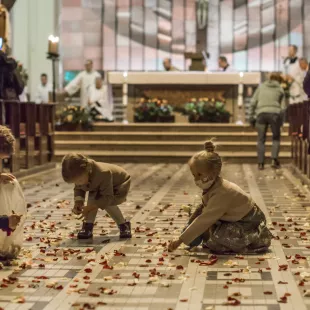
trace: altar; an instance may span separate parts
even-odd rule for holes
[[[245,102],[247,97],[252,96],[254,90],[260,83],[262,79],[260,72],[195,72],[191,71],[187,72],[175,72],[109,72],[108,76],[108,80],[115,91],[121,99],[126,109],[127,113],[126,117],[129,122],[133,122],[133,108],[141,97],[152,98],[159,98],[166,101],[172,106],[176,108],[180,107],[194,98],[208,98],[212,100],[221,100],[225,105],[226,110],[231,114],[230,122],[235,122],[239,120],[244,121]]]

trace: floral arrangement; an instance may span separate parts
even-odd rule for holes
[[[84,128],[84,129],[88,128],[89,129],[90,128],[93,121],[92,117],[87,109],[84,108],[79,106],[66,106],[58,116],[58,120],[57,122],[58,126],[61,126],[70,128],[75,129],[79,127],[80,126]]]
[[[168,104],[167,100],[162,100],[157,98],[149,99],[145,98],[141,98],[134,108],[134,116],[136,122],[151,122],[172,121],[174,120],[173,111],[173,107]]]
[[[222,123],[228,123],[230,118],[230,114],[225,108],[225,103],[222,101],[214,99],[209,100],[209,98],[200,98],[197,100],[196,98],[192,98],[189,102],[185,104],[181,111],[185,115],[189,115],[189,122],[199,122]]]
[[[290,98],[290,88],[292,84],[293,83],[288,80],[283,80],[281,84],[281,86],[284,91],[285,96],[286,98]]]
[[[27,85],[27,84],[29,77],[27,70],[24,68],[22,63],[20,62],[18,62],[17,71],[18,71],[21,78],[24,84]]]

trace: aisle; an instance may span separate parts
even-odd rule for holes
[[[286,169],[277,174],[270,170],[260,173],[256,171],[256,166],[244,165],[229,165],[225,167],[223,176],[235,182],[252,194],[255,200],[270,216],[269,221],[278,240],[274,240],[269,254],[261,256],[219,256],[217,261],[205,252],[190,253],[180,249],[171,255],[164,251],[169,239],[178,236],[188,217],[181,207],[186,204],[199,202],[199,196],[187,167],[177,164],[138,164],[124,164],[134,180],[128,202],[122,208],[136,231],[132,240],[118,241],[118,228],[100,211],[93,241],[78,242],[75,237],[80,224],[71,214],[72,205],[68,203],[73,197],[72,186],[62,183],[59,169],[28,180],[23,183],[29,209],[23,253],[18,266],[6,267],[0,271],[0,277],[5,278],[14,273],[10,281],[2,281],[0,296],[0,307],[6,310],[21,309],[49,309],[113,309],[136,310],[159,309],[196,310],[205,309],[225,310],[236,309],[249,310],[310,309],[310,297],[303,297],[305,291],[309,288],[310,270],[307,257],[310,253],[310,241],[306,240],[309,227],[307,217],[310,206],[308,193]]]

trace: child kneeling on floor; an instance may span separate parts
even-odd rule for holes
[[[212,141],[205,142],[205,150],[194,155],[189,162],[190,169],[195,181],[196,185],[203,190],[202,199],[202,205],[197,208],[191,217],[187,227],[177,241],[173,241],[169,244],[168,251],[174,251],[183,243],[191,247],[198,246],[201,242],[213,252],[218,254],[245,253],[252,254],[266,252],[271,244],[272,235],[266,225],[266,218],[264,214],[251,198],[239,186],[220,177],[222,162],[221,158],[215,151],[215,146]]]
[[[93,229],[96,216],[99,208],[105,210],[111,218],[115,221],[119,228],[120,232],[120,238],[131,238],[131,224],[124,219],[123,215],[118,206],[120,204],[126,201],[130,186],[131,178],[129,174],[122,168],[118,166],[110,164],[97,162],[88,158],[81,154],[72,153],[65,156],[62,162],[62,175],[65,182],[75,184],[74,193],[75,204],[72,212],[77,215],[83,214],[84,219],[83,226],[78,235],[78,239],[88,239],[93,237]],[[87,206],[84,207],[86,192],[89,192],[89,194]]]
[[[0,125],[0,160],[8,158],[14,153],[15,147],[15,139],[11,132],[9,128]],[[7,232],[9,234],[16,229],[20,221],[21,216],[16,214],[10,215],[4,215],[0,216],[0,229]],[[15,182],[15,177],[13,175],[5,173],[0,173],[0,184],[6,184]],[[1,209],[1,204],[0,208]],[[1,210],[0,212],[1,215]]]

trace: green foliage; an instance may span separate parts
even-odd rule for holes
[[[145,100],[147,99],[142,98],[139,103],[135,106],[134,111],[134,115],[136,120],[140,122],[154,122],[158,121],[159,117],[172,116],[173,114],[173,108],[172,106],[167,104],[168,103],[164,100],[154,99]]]
[[[229,122],[230,113],[225,109],[225,104],[221,101],[212,99],[211,101],[207,98],[201,98],[197,101],[194,97],[192,100],[184,105],[183,111],[182,111],[184,115],[188,115],[191,122],[207,122],[216,123]]]
[[[61,124],[69,123],[74,124],[88,124],[92,123],[92,118],[88,111],[82,107],[78,106],[69,106],[64,109],[60,115],[59,120]]]

